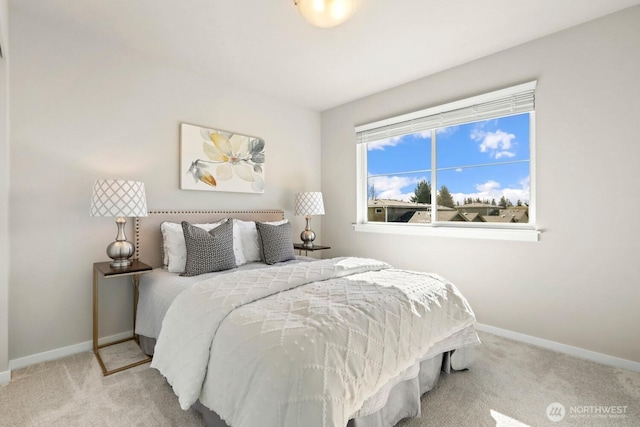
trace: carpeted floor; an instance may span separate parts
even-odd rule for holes
[[[612,368],[484,333],[479,333],[483,344],[477,348],[475,365],[470,370],[442,376],[437,386],[422,399],[422,418],[400,421],[398,427],[528,426],[640,426],[640,373]],[[12,383],[0,387],[0,426],[202,426],[201,417],[194,410],[182,411],[171,389],[160,374],[147,364],[104,378],[93,353],[83,353],[58,360],[36,365],[13,372]],[[124,347],[100,352],[108,365],[136,349]],[[551,404],[551,419],[546,413]]]

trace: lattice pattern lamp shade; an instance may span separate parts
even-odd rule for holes
[[[295,196],[295,215],[303,215],[307,216],[312,215],[323,215],[325,214],[323,202],[323,197],[321,192],[305,192],[301,193],[297,193]]]
[[[90,215],[101,217],[136,217],[147,216],[147,209],[144,183],[135,181],[117,180],[99,180],[94,183],[91,205]]]
[[[324,215],[325,213],[322,194],[321,192],[304,192],[295,194],[295,202],[294,215],[304,215],[306,219],[306,229],[301,233],[300,237],[303,243],[303,247],[307,249],[313,249],[313,242],[315,239],[315,233],[310,228],[310,219],[311,215]]]
[[[91,201],[90,216],[103,217],[117,217],[116,222],[118,229],[116,240],[107,247],[107,255],[113,259],[111,266],[115,268],[128,267],[131,263],[130,259],[136,249],[133,244],[126,239],[125,231],[126,217],[136,217],[147,216],[145,189],[143,182],[120,180],[97,180],[94,185]]]

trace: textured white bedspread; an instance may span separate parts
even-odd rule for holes
[[[208,273],[197,276],[181,276],[176,273],[172,273],[165,269],[157,268],[151,272],[143,274],[140,279],[139,290],[139,299],[137,308],[136,329],[136,334],[151,338],[158,338],[163,320],[169,307],[177,296],[185,290],[204,280],[233,272],[250,270],[270,267],[266,264],[257,262],[251,262],[241,266],[236,269],[219,272]],[[298,256],[295,260],[288,261],[278,265],[284,265],[312,261],[312,258]]]
[[[436,275],[399,270],[379,261],[354,258],[337,258],[293,265],[223,275],[199,283],[178,296],[167,312],[157,344],[152,366],[160,371],[173,387],[184,410],[198,399],[233,427],[253,427],[344,426],[368,398],[401,372],[413,365],[435,344],[474,323],[475,318],[465,299],[452,284]]]

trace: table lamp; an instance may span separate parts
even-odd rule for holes
[[[310,228],[310,219],[311,215],[325,215],[322,193],[320,192],[305,192],[301,193],[296,193],[295,198],[295,208],[294,215],[304,215],[306,219],[306,229],[301,233],[300,237],[303,243],[303,247],[306,249],[312,249],[315,238],[315,233]]]
[[[126,217],[140,217],[147,216],[147,209],[144,183],[135,181],[105,179],[107,180],[97,180],[94,185],[91,201],[90,216],[99,217],[117,217],[116,222],[118,229],[116,240],[107,246],[106,253],[113,260],[110,265],[114,268],[128,267],[132,263],[130,259],[135,251],[135,246],[127,240],[125,233]]]

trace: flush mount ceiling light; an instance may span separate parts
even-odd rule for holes
[[[302,16],[310,23],[315,26],[322,28],[328,28],[336,26],[346,21],[354,12],[356,8],[356,0],[293,0]]]

